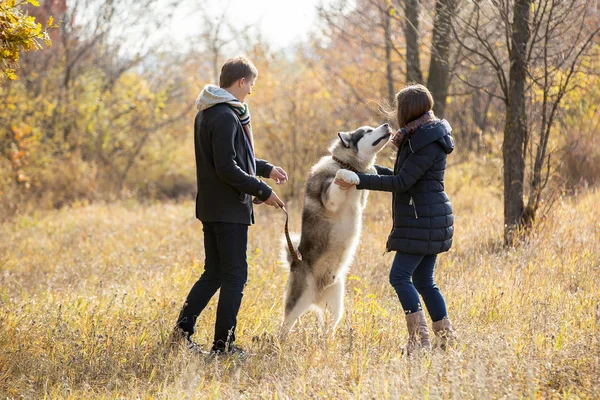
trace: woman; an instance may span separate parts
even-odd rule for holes
[[[453,329],[447,314],[445,301],[433,278],[437,254],[450,250],[453,233],[453,215],[451,203],[444,190],[444,176],[447,156],[454,148],[450,125],[444,120],[437,119],[432,112],[433,98],[428,89],[422,85],[410,85],[397,94],[395,111],[400,130],[393,136],[392,143],[398,148],[394,170],[377,166],[380,175],[358,174],[360,182],[355,188],[393,192],[392,208],[393,226],[386,245],[387,251],[396,251],[390,274],[390,283],[395,289],[405,313],[409,338],[405,351],[409,352],[421,347],[427,349],[431,347],[427,322],[420,302],[419,293],[423,298],[426,308],[433,322],[433,330],[440,339],[442,348],[452,343],[455,338]],[[346,188],[352,186],[342,182],[335,182]]]

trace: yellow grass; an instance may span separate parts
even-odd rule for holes
[[[82,206],[21,218],[0,226],[0,398],[277,398],[594,398],[600,393],[600,225],[600,192],[591,192],[558,201],[551,214],[520,248],[509,250],[501,246],[502,208],[498,162],[465,163],[449,170],[447,186],[456,211],[456,238],[453,250],[440,256],[436,275],[461,341],[455,349],[407,358],[399,351],[406,338],[403,313],[387,277],[393,254],[382,255],[390,223],[388,194],[371,194],[360,246],[348,281],[345,316],[334,339],[325,338],[314,315],[306,315],[287,343],[279,343],[274,337],[281,319],[287,271],[277,264],[284,213],[259,207],[257,224],[251,230],[249,249],[250,276],[239,317],[238,343],[255,354],[242,362],[207,359],[182,351],[165,352],[164,343],[189,288],[202,272],[203,256],[200,224],[193,217],[193,203],[141,205],[134,203]],[[213,331],[215,304],[213,300],[198,321],[197,342],[208,348]],[[293,205],[292,229],[299,229],[299,203]]]

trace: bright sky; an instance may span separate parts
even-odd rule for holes
[[[306,39],[316,23],[317,19],[316,6],[321,3],[330,4],[334,0],[231,0],[228,8],[230,21],[241,26],[256,24],[259,28],[264,38],[275,48],[284,48]],[[173,28],[173,34],[176,39],[184,38],[200,31],[201,27],[197,18],[192,17],[188,14],[176,18]],[[221,16],[224,8],[227,4],[228,0],[200,0],[213,16]]]

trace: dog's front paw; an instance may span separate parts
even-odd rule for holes
[[[353,185],[357,185],[361,182],[357,174],[349,170],[343,169],[341,169],[337,171],[335,178],[336,180],[340,180]]]

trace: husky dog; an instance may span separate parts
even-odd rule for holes
[[[281,331],[282,337],[287,336],[298,318],[314,305],[322,322],[324,309],[329,307],[333,316],[333,333],[343,314],[343,298],[346,275],[355,253],[359,240],[362,223],[362,213],[366,205],[368,192],[351,187],[345,190],[333,182],[337,179],[353,184],[359,184],[359,178],[352,170],[362,173],[377,173],[374,164],[377,154],[388,142],[392,133],[387,123],[375,128],[364,126],[352,132],[340,132],[336,141],[328,148],[331,155],[323,157],[312,168],[305,187],[305,196],[302,217],[302,232],[292,240],[294,247],[299,249],[301,260],[294,260],[285,247],[287,262],[290,269],[285,305],[285,315]]]

